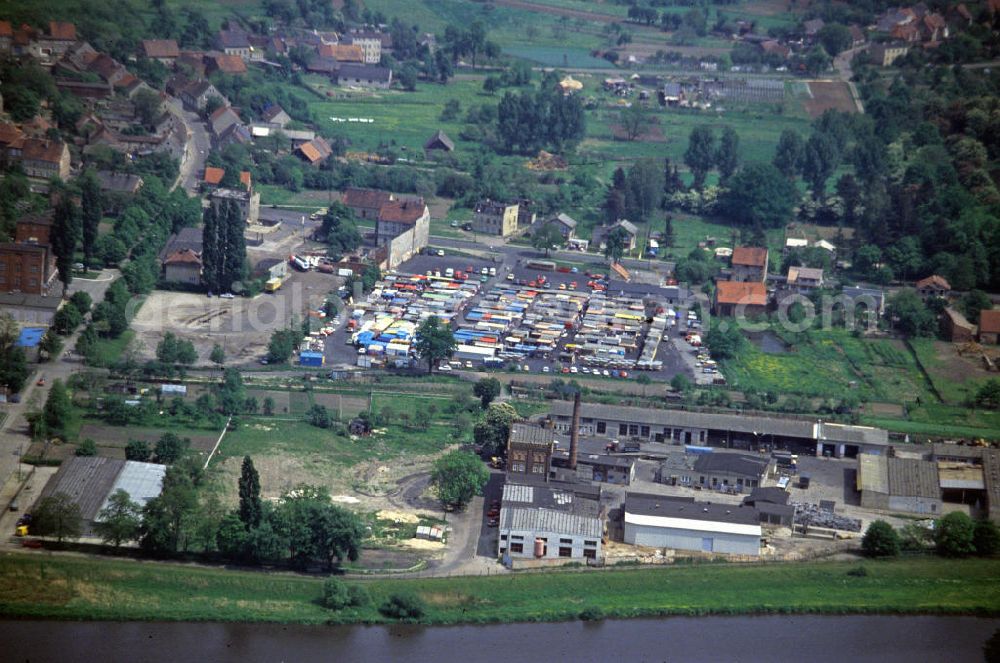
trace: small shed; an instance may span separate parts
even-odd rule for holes
[[[442,130],[438,130],[424,145],[425,153],[438,152],[450,152],[454,151],[455,147],[454,143]]]

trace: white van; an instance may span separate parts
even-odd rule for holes
[[[454,269],[449,267],[445,271],[445,276],[448,278],[453,278],[454,274]]]

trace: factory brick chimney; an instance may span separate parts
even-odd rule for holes
[[[574,402],[571,427],[569,459],[569,469],[575,471],[577,467],[577,463],[579,435],[581,396],[578,390],[574,397]]]

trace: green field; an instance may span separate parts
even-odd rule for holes
[[[887,562],[865,562],[866,576],[847,575],[858,562],[812,562],[754,566],[718,565],[579,572],[563,572],[414,580],[396,578],[362,582],[372,597],[372,605],[333,613],[319,606],[322,578],[280,573],[245,572],[177,565],[6,553],[0,560],[0,614],[5,617],[101,620],[236,621],[319,623],[377,623],[387,621],[376,609],[390,595],[400,591],[419,595],[428,605],[423,624],[573,620],[586,608],[599,608],[607,617],[773,613],[1000,614],[1000,560],[948,560],[926,557]]]

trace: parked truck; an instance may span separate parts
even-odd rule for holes
[[[264,288],[266,292],[276,292],[281,286],[283,281],[280,277],[276,277],[268,280],[265,284]]]
[[[641,443],[637,440],[630,440],[624,441],[614,440],[605,446],[605,451],[613,453],[638,453],[641,449]]]

